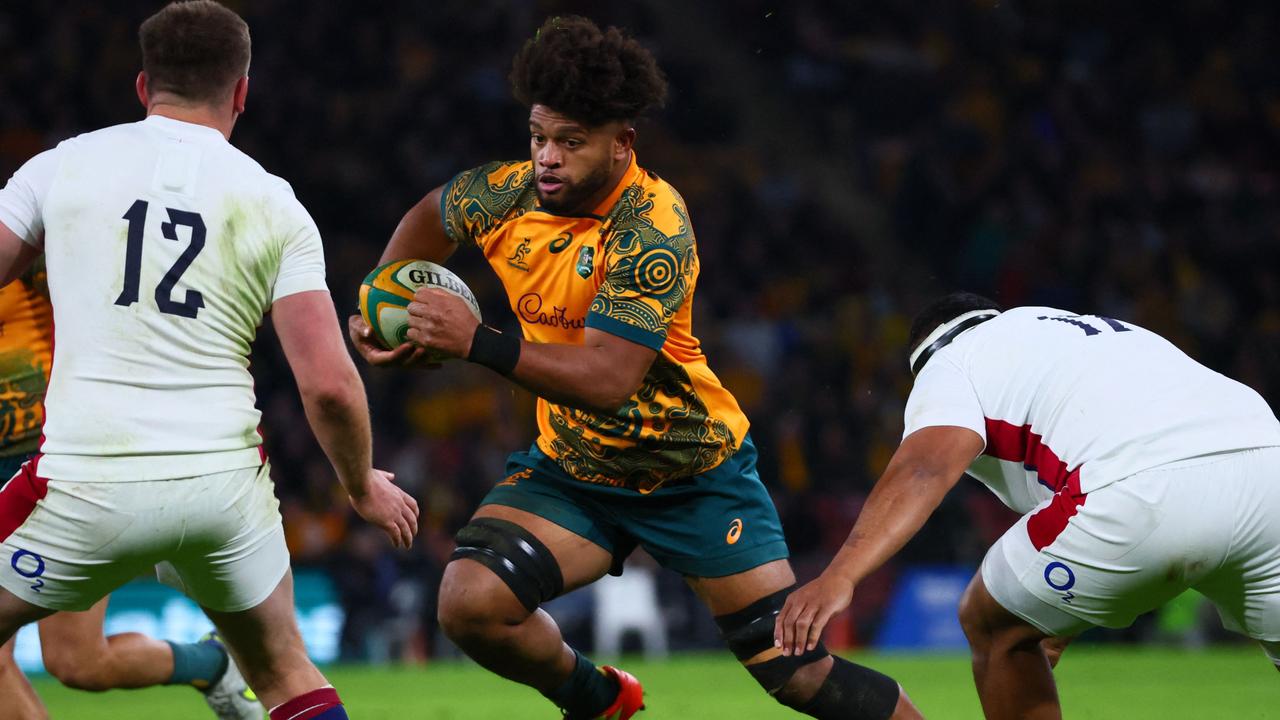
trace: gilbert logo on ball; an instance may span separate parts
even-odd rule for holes
[[[415,291],[424,287],[437,288],[453,294],[463,299],[475,317],[481,319],[479,307],[472,292],[462,280],[443,266],[427,261],[410,259],[397,261],[377,267],[365,277],[360,289],[360,313],[381,346],[392,350],[407,341],[408,321],[407,305],[413,300]]]

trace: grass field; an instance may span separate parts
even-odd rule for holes
[[[1069,650],[1057,674],[1066,718],[1095,720],[1280,718],[1280,679],[1260,652],[1246,648],[1185,653],[1172,650],[1139,650],[1080,647]],[[337,667],[326,670],[356,720],[550,720],[559,714],[535,692],[494,678],[471,664],[438,664],[427,667],[402,669]],[[778,720],[798,717],[766,699],[742,669],[726,657],[694,655],[659,663],[631,662],[619,663],[644,681],[649,708],[643,719]],[[896,676],[928,718],[981,718],[966,656],[862,655],[853,658]],[[143,718],[150,720],[211,717],[196,694],[187,688],[164,688],[93,695],[67,690],[44,677],[34,680],[54,719]]]

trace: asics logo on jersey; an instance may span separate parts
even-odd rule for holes
[[[1073,570],[1063,563],[1055,561],[1047,565],[1044,571],[1044,578],[1049,587],[1061,593],[1062,602],[1069,604],[1076,596],[1069,590],[1074,586],[1076,579]]]
[[[727,544],[732,545],[736,544],[740,539],[743,529],[743,521],[739,518],[735,518],[731,523],[725,539]]]
[[[574,235],[572,232],[564,231],[550,242],[548,250],[553,254],[558,254],[565,250],[572,242]]]

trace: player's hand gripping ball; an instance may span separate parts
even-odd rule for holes
[[[407,306],[413,301],[415,291],[424,287],[435,288],[454,294],[464,301],[478,321],[482,319],[479,306],[472,292],[462,280],[443,266],[424,260],[400,260],[376,268],[365,277],[360,289],[360,313],[380,345],[387,350],[392,350],[406,342],[409,327]],[[430,353],[429,359],[442,360],[446,356]]]

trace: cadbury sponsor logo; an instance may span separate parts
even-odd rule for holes
[[[527,293],[518,300],[517,309],[520,318],[525,322],[567,329],[581,329],[585,327],[585,317],[571,318],[567,317],[565,307],[552,306],[549,311],[544,310],[544,301],[538,293]]]

